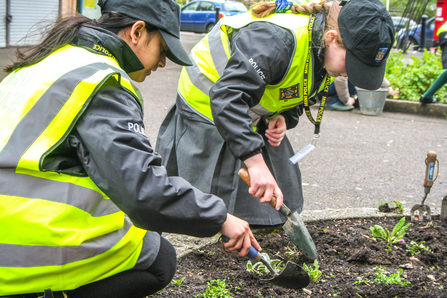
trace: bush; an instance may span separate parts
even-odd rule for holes
[[[405,63],[403,54],[400,50],[399,52],[392,51],[389,56],[386,69],[385,76],[390,82],[393,88],[399,88],[400,92],[396,99],[412,101],[418,101],[421,95],[423,95],[432,85],[435,81],[444,71],[441,60],[441,53],[432,53],[426,50],[425,51],[423,57],[420,59],[416,57],[411,57],[412,61]],[[446,86],[444,86],[436,92],[435,97],[441,103],[446,103],[447,90]]]

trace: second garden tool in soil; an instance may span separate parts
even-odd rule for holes
[[[428,205],[424,205],[425,201],[430,190],[439,173],[439,163],[437,159],[437,155],[435,151],[430,151],[427,153],[427,157],[425,161],[426,165],[426,169],[424,183],[424,190],[425,194],[421,203],[422,204],[417,204],[412,207],[411,212],[411,220],[414,221],[425,221],[423,220],[431,221],[431,209]],[[437,162],[437,172],[435,178],[435,166]]]
[[[317,253],[315,245],[300,215],[297,211],[293,212],[283,203],[279,211],[279,212],[285,216],[286,216],[287,220],[283,227],[284,230],[291,240],[301,251],[307,257],[313,260],[317,259]],[[238,173],[241,178],[250,186],[250,178],[247,169],[241,168]],[[276,198],[273,194],[273,198],[269,203],[274,209],[276,206]]]
[[[310,280],[309,276],[306,270],[294,263],[289,261],[286,264],[284,268],[281,272],[277,273],[272,267],[253,246],[251,246],[247,255],[246,256],[251,259],[262,262],[266,267],[273,275],[273,277],[269,279],[262,279],[262,280],[277,286],[290,289],[301,289],[305,287],[309,284]],[[229,238],[223,235],[219,239],[220,246],[222,251],[229,254],[234,254],[238,252],[227,251],[221,242],[228,242]]]

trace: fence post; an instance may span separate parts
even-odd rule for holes
[[[219,21],[220,19],[220,15],[219,11],[220,13],[220,8],[218,7],[215,8],[216,16],[215,15],[216,23],[215,21],[216,25]]]
[[[421,40],[418,51],[420,52],[424,52],[425,47],[426,43],[426,22],[428,18],[428,16],[427,15],[423,15],[421,18]]]

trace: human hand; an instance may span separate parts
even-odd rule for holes
[[[235,251],[240,250],[237,254],[237,256],[246,256],[251,246],[253,246],[257,251],[262,251],[262,248],[256,240],[251,231],[247,222],[230,214],[227,214],[227,218],[222,227],[220,233],[221,233],[231,239],[227,242],[222,243],[226,249],[230,251]]]
[[[395,96],[399,94],[400,91],[399,88],[394,89],[394,91],[390,86],[389,93],[391,96]]]
[[[350,97],[346,103],[345,104],[345,105],[350,106],[354,105],[355,101],[355,98],[351,97]]]
[[[266,138],[267,137],[268,141],[272,146],[277,147],[278,147],[285,136],[287,128],[284,116],[280,115],[278,115],[268,121],[268,128],[265,133]]]
[[[249,173],[250,179],[250,184],[249,193],[258,198],[259,198],[261,203],[269,203],[272,199],[273,195],[275,195],[277,200],[275,208],[278,211],[283,202],[283,196],[282,192],[273,176],[264,161],[263,157],[261,153],[259,153],[245,160],[244,162],[247,167]]]

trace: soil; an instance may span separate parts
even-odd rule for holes
[[[404,238],[405,243],[394,244],[390,252],[387,244],[372,236],[369,228],[378,225],[392,231],[401,217],[383,217],[377,218],[308,222],[306,225],[315,243],[318,253],[318,266],[323,275],[315,281],[311,281],[305,289],[294,290],[278,287],[261,280],[271,278],[271,275],[261,275],[246,271],[248,259],[226,254],[220,250],[218,244],[212,244],[190,253],[179,260],[176,274],[171,284],[162,291],[150,297],[273,297],[436,297],[447,297],[447,223],[439,221],[439,217],[433,217],[431,222],[412,222]],[[304,263],[314,269],[314,263],[299,252],[292,255],[294,245],[283,231],[276,231],[265,235],[255,235],[258,241],[270,258],[294,262],[300,266]],[[384,269],[387,277],[403,269],[401,277],[412,284],[404,286],[397,284],[373,283],[374,273]],[[207,285],[211,280],[225,280],[225,288],[231,293],[226,295],[205,296]],[[422,250],[412,255],[407,246],[413,241],[428,247],[430,251]],[[359,279],[367,280],[371,283],[356,283]],[[412,218],[406,217],[406,225]]]

